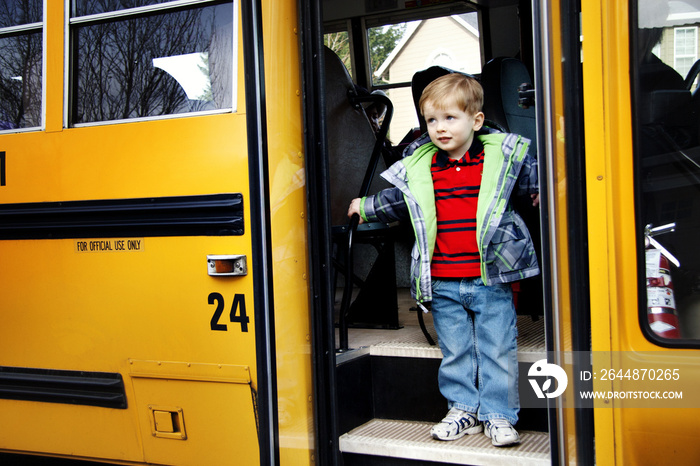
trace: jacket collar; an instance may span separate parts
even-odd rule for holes
[[[450,159],[446,151],[438,150],[436,157],[436,165],[441,168],[443,168],[449,165],[466,165],[471,160],[473,160],[479,156],[484,149],[482,142],[477,138],[475,137],[470,147],[465,155],[461,159],[454,161]],[[468,159],[464,157],[468,155]]]

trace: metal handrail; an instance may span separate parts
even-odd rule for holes
[[[367,196],[375,172],[379,161],[393,113],[393,106],[390,100],[386,97],[378,95],[357,96],[354,91],[350,91],[349,100],[355,106],[359,106],[363,102],[383,103],[387,109],[379,131],[359,193],[360,198]],[[347,231],[347,238],[345,282],[339,314],[339,347],[338,351],[343,352],[349,350],[347,315],[349,309],[352,290],[353,286],[352,282],[353,274],[353,237],[360,219],[356,213],[349,221]]]

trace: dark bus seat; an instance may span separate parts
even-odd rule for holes
[[[486,119],[495,122],[509,132],[519,134],[531,140],[530,155],[536,158],[536,135],[535,110],[533,106],[524,109],[519,103],[520,94],[519,89],[522,84],[531,84],[532,80],[524,64],[517,59],[505,57],[491,59],[482,69],[481,82],[484,89],[484,106],[483,110]]]
[[[374,171],[368,193],[374,193],[391,186],[378,175],[386,168],[379,152],[376,167],[369,167],[377,147],[377,140],[369,120],[360,104],[360,100],[379,98],[375,96],[357,97],[356,89],[348,72],[340,59],[333,51],[326,47],[324,57],[325,62],[327,135],[330,176],[330,202],[333,240],[334,244],[334,277],[339,272],[346,275],[349,222],[347,212],[350,201],[359,196],[368,173]],[[394,235],[392,225],[376,224],[361,224],[353,234],[353,247],[356,251],[352,255],[353,272],[349,282],[359,286],[359,293],[347,310],[341,310],[348,326],[398,328],[398,307],[396,289],[396,272],[394,260]],[[392,113],[388,111],[383,125],[385,135]]]
[[[521,90],[523,85],[532,90],[532,80],[524,64],[518,59],[506,57],[498,57],[489,61],[482,69],[481,80],[484,91],[484,110],[485,118],[501,126],[505,131],[521,135],[531,140],[528,153],[533,157],[537,158],[537,136],[534,104],[525,108],[521,103]],[[544,312],[542,274],[516,283],[514,287],[517,302],[516,309],[519,314],[530,315],[534,321]],[[538,261],[542,265],[540,220],[539,207],[533,207],[529,199],[513,199],[513,205],[525,222],[535,245]]]

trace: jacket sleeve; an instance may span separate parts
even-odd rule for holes
[[[385,189],[374,195],[363,198],[360,204],[361,215],[363,219],[368,222],[380,222],[389,223],[394,221],[410,219],[410,215],[402,191],[395,187]]]
[[[524,196],[539,192],[538,173],[538,160],[527,154],[524,159],[519,174],[517,184],[515,191],[515,196]]]

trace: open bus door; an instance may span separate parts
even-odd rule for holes
[[[551,254],[566,255],[568,250],[550,250],[549,237],[557,234],[557,245],[568,242],[567,227],[560,214],[550,221],[548,213],[565,214],[567,192],[556,193],[564,204],[544,204],[541,209],[546,292],[545,305],[518,317],[520,351],[517,357],[521,377],[520,396],[527,399],[528,409],[521,410],[521,445],[506,449],[497,449],[482,435],[467,436],[455,442],[439,442],[429,437],[430,427],[445,415],[447,405],[437,389],[437,369],[441,356],[440,350],[426,339],[420,330],[407,340],[401,340],[400,332],[418,328],[416,312],[407,312],[401,319],[404,330],[396,330],[384,340],[365,347],[350,335],[350,351],[337,352],[335,374],[337,384],[326,412],[337,414],[339,460],[329,442],[332,458],[345,464],[432,464],[436,459],[451,464],[557,464],[586,458],[591,437],[590,425],[580,424],[557,405],[537,401],[527,380],[527,369],[535,362],[564,349],[565,341],[554,341],[555,325],[569,326],[569,294],[558,294],[555,312],[549,282],[553,275],[568,287],[568,258],[562,258],[561,269],[549,269]],[[556,155],[550,150],[557,133],[550,130],[563,103],[563,71],[555,66],[561,61],[561,29],[555,27],[556,47],[545,34],[534,33],[560,20],[558,8],[519,2],[477,5],[447,2],[425,4],[372,9],[359,4],[347,9],[333,2],[324,2],[325,33],[345,34],[356,52],[348,62],[352,62],[353,82],[387,92],[394,105],[396,118],[408,119],[410,126],[392,130],[391,140],[397,143],[408,130],[418,126],[412,76],[432,65],[450,67],[479,76],[485,64],[496,56],[511,54],[521,56],[513,60],[531,71],[531,82],[535,84],[537,105],[526,114],[534,134],[537,127],[535,148],[540,159],[543,198],[549,195],[548,186],[560,187],[566,171],[557,171],[554,158],[561,164],[566,152],[562,145]],[[366,63],[368,36],[398,23],[410,23],[407,34],[387,60],[397,65],[380,78],[377,63]],[[406,310],[421,311],[409,297],[399,303]],[[397,282],[409,275],[406,269],[397,271]],[[581,300],[579,312],[587,312],[587,301]],[[426,323],[428,333],[434,333],[427,314]],[[517,86],[510,94],[517,106]],[[573,47],[576,57],[570,62],[579,63],[577,48]],[[539,88],[545,81],[556,88]],[[456,38],[448,44],[443,40],[447,36]],[[346,182],[331,177],[329,183]],[[533,306],[532,302],[524,301],[524,307]],[[574,36],[577,25],[569,31]],[[432,31],[437,39],[427,36]],[[387,71],[391,63],[380,69]],[[576,132],[572,119],[571,131]],[[569,19],[578,17],[575,11]],[[536,19],[534,28],[530,17]]]

